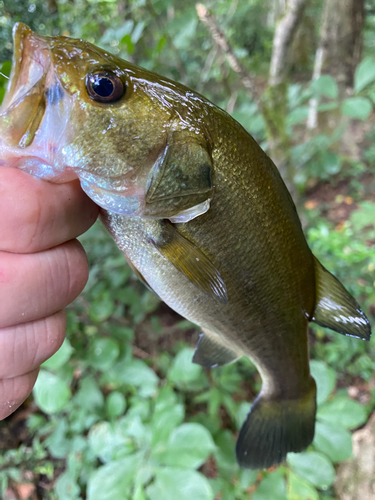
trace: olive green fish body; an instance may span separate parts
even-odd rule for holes
[[[215,166],[212,179],[215,191],[209,211],[185,224],[175,224],[177,231],[205,254],[219,271],[227,287],[228,304],[224,305],[199,290],[158,252],[149,239],[158,240],[159,222],[136,218],[132,219],[114,215],[105,217],[105,223],[121,249],[159,296],[182,315],[218,336],[222,342],[234,343],[238,351],[249,356],[261,367],[265,352],[269,354],[270,364],[265,370],[271,373],[277,359],[283,354],[280,380],[289,379],[286,375],[289,371],[300,376],[291,378],[304,385],[308,376],[306,325],[313,312],[315,297],[315,279],[313,257],[307,245],[293,204],[273,164],[246,132],[234,121],[226,136],[223,131],[225,124],[219,121],[229,117],[213,112],[211,117],[212,159]],[[233,144],[232,151],[227,145]]]
[[[201,327],[202,331],[193,360],[205,367],[222,366],[246,355],[254,362],[262,378],[262,388],[239,434],[236,450],[239,465],[251,468],[268,467],[285,459],[287,452],[304,450],[313,441],[316,407],[316,387],[309,371],[307,332],[307,322],[313,321],[344,334],[369,340],[371,330],[367,319],[355,301],[336,278],[323,268],[308,248],[294,204],[275,166],[250,135],[225,112],[184,86],[126,62],[82,40],[41,37],[20,23],[15,29],[15,53],[12,77],[0,114],[0,164],[10,164],[53,182],[65,182],[78,176],[85,192],[102,207],[101,218],[138,277],[176,311]]]

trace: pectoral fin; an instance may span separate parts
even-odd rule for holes
[[[316,305],[312,321],[320,325],[331,329],[342,334],[359,338],[365,340],[369,340],[371,335],[371,328],[370,323],[358,304],[355,300],[338,280],[322,266],[318,260],[314,256],[315,267],[316,289]]]
[[[164,257],[168,259],[178,270],[203,291],[214,298],[221,303],[228,304],[228,299],[226,286],[218,270],[206,255],[205,255],[192,243],[180,234],[174,226],[166,221],[162,222],[160,237],[157,240],[152,242]]]
[[[206,333],[201,333],[200,335],[192,361],[206,368],[212,368],[229,364],[237,360],[240,356],[235,352],[222,345],[211,338]]]
[[[212,161],[202,138],[194,133],[187,130],[170,132],[167,145],[156,161],[148,179],[146,190],[146,203],[143,215],[147,217],[168,219],[198,206],[200,211],[197,215],[205,212],[209,207],[209,203],[203,211],[203,204],[212,197],[213,190],[211,179]]]

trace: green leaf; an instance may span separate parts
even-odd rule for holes
[[[167,441],[171,433],[178,425],[182,423],[184,416],[184,406],[181,404],[175,403],[170,406],[165,408],[159,406],[155,410],[152,420],[152,443],[154,447],[161,442],[165,444]]]
[[[317,162],[320,163],[320,166],[323,171],[322,174],[328,174],[329,176],[337,174],[340,171],[342,162],[341,157],[337,154],[330,151],[323,151],[319,156]]]
[[[110,293],[107,292],[100,295],[96,300],[92,301],[90,306],[89,313],[90,318],[94,321],[99,323],[109,318],[113,313],[115,309],[115,303]]]
[[[76,479],[69,471],[65,471],[64,473],[59,476],[55,484],[54,488],[59,500],[80,500],[80,489],[77,483]]]
[[[219,432],[215,437],[216,450],[215,450],[214,454],[219,472],[219,476],[229,480],[234,476],[238,474],[239,468],[235,455],[235,440],[231,432],[225,430]]]
[[[121,415],[125,412],[126,406],[126,400],[123,394],[118,391],[114,391],[108,395],[106,402],[107,412],[108,416],[111,418],[117,417]]]
[[[354,83],[354,89],[356,93],[361,92],[366,86],[375,81],[375,59],[372,57],[367,57],[361,61],[357,68],[355,72]]]
[[[135,449],[130,438],[126,436],[113,425],[108,422],[100,422],[92,427],[89,432],[88,439],[89,445],[94,455],[100,458],[104,462],[108,462],[122,456],[130,454]]]
[[[299,476],[290,471],[289,470],[288,479],[287,496],[288,500],[319,500],[318,494],[314,487],[310,483]]]
[[[151,500],[214,500],[214,495],[211,487],[207,479],[197,471],[183,470],[167,467],[162,469],[157,469],[155,481],[147,489],[147,494]]]
[[[153,370],[147,366],[147,364],[140,360],[133,359],[128,364],[123,367],[121,377],[121,382],[137,388],[138,390],[138,395],[145,398],[149,397],[155,394],[159,380],[157,376]]]
[[[56,371],[68,362],[71,356],[73,349],[68,339],[66,337],[64,341],[60,348],[53,356],[43,363],[42,367],[52,371]]]
[[[172,364],[168,374],[168,378],[173,384],[178,385],[182,385],[193,382],[199,378],[202,372],[201,366],[196,364],[192,362],[192,358],[194,353],[194,350],[190,348],[185,348],[180,351],[175,357]]]
[[[55,413],[61,411],[65,407],[71,396],[71,391],[67,384],[53,374],[44,370],[41,370],[33,390],[35,400],[39,408],[46,413],[49,414]]]
[[[131,500],[131,488],[135,475],[140,463],[140,459],[139,455],[131,455],[131,456],[109,463],[97,469],[89,479],[87,491],[87,500]]]
[[[74,397],[74,401],[78,404],[80,408],[84,408],[88,412],[96,412],[103,407],[104,401],[104,397],[98,385],[98,383],[93,376],[87,375],[80,380],[79,389]]]
[[[339,426],[325,423],[316,422],[314,442],[313,443],[317,450],[323,452],[333,462],[338,462],[346,460],[352,456],[352,438],[350,432]]]
[[[45,444],[53,457],[58,458],[66,458],[66,457],[71,449],[71,439],[67,437],[69,432],[69,426],[66,419],[63,418],[58,420],[57,426],[53,432],[46,438]]]
[[[250,486],[254,484],[256,480],[259,473],[259,471],[257,470],[241,469],[239,475],[239,484],[242,490],[247,490]]]
[[[335,478],[335,471],[331,462],[323,454],[316,452],[306,452],[302,453],[289,453],[287,456],[287,462],[296,473],[314,485],[320,488],[327,488],[332,485]]]
[[[119,356],[119,348],[118,344],[114,339],[104,338],[99,338],[93,339],[91,344],[89,352],[88,359],[89,364],[95,368],[103,371],[111,367]]]
[[[334,370],[321,361],[311,360],[310,363],[310,368],[311,374],[315,380],[317,385],[317,404],[319,405],[325,401],[333,390],[336,384],[336,375]]]
[[[347,429],[353,429],[361,425],[367,421],[367,415],[365,410],[359,403],[344,396],[337,396],[332,400],[324,403],[318,410],[317,415],[317,419],[325,423],[332,424],[333,426],[337,425]]]
[[[369,99],[362,97],[352,97],[344,100],[341,107],[341,110],[344,115],[349,117],[363,120],[368,118],[372,112],[373,107],[371,102]]]
[[[335,99],[338,95],[338,87],[336,81],[329,75],[322,75],[317,79],[312,82],[310,88],[314,95],[319,97],[320,96],[324,96]]]
[[[132,414],[128,412],[118,423],[118,428],[122,433],[123,435],[128,436],[140,447],[147,447],[150,445],[152,437],[151,431],[149,425],[143,423],[139,415]]]
[[[201,466],[207,459],[210,453],[214,451],[215,447],[212,437],[208,430],[200,424],[196,423],[185,423],[172,431],[165,449],[155,453],[155,457],[157,457],[162,464],[184,468],[188,468],[195,469]]]
[[[252,500],[287,500],[286,492],[286,488],[284,476],[282,470],[279,469],[272,473],[268,474],[264,480],[260,484],[255,491],[252,497]]]
[[[236,423],[237,429],[241,429],[241,428],[245,421],[252,405],[251,403],[245,402],[241,402],[238,408],[237,416],[236,419]]]
[[[351,212],[350,221],[352,225],[356,228],[360,229],[369,226],[375,225],[375,204],[368,201],[364,201],[359,205],[358,209]]]

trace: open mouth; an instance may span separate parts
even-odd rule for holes
[[[45,112],[45,97],[44,92],[48,71],[51,61],[49,48],[45,40],[34,33],[23,23],[17,23],[13,29],[14,45],[14,50],[12,72],[6,95],[0,109],[0,131],[3,138],[9,145],[24,148],[31,144]]]
[[[66,182],[77,177],[72,170],[59,156],[59,152],[67,141],[67,130],[74,130],[70,123],[72,100],[63,89],[54,67],[49,38],[40,36],[32,31],[22,23],[17,23],[13,30],[14,52],[11,76],[3,102],[0,108],[0,165],[4,165],[19,168],[35,176],[56,182]]]

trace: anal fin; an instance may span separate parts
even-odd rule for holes
[[[200,335],[192,361],[206,368],[212,368],[229,364],[237,360],[240,356],[235,352],[222,345],[211,338],[206,333],[201,333]]]
[[[314,256],[316,285],[316,305],[312,320],[316,323],[342,334],[359,338],[365,340],[369,340],[371,335],[371,328],[370,323],[358,304],[355,300],[344,287],[339,280],[323,267]]]

